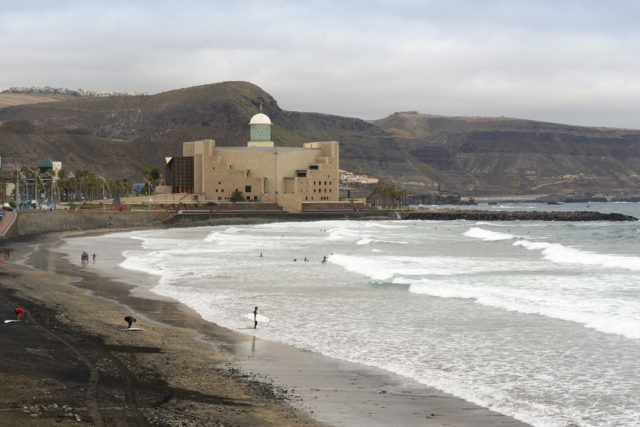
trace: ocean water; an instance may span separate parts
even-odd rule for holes
[[[270,322],[259,326],[254,334],[334,357],[387,370],[538,426],[565,426],[640,425],[640,222],[600,222],[348,221],[320,221],[139,231],[92,237],[99,246],[101,239],[132,239],[140,243],[139,248],[125,251],[121,267],[154,275],[152,292],[174,298],[199,312],[206,319],[245,333],[252,322],[243,317],[257,305]],[[633,203],[580,205],[506,205],[489,207],[498,210],[579,210],[594,209],[640,216],[640,205]]]

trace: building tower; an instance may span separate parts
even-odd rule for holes
[[[249,123],[250,129],[250,141],[271,141],[271,129],[272,123],[267,115],[259,113],[254,115],[251,119]]]

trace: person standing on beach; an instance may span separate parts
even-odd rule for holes
[[[253,313],[254,315],[254,329],[258,328],[257,327],[258,322],[257,319],[258,312],[258,308],[257,305],[254,309]]]
[[[94,252],[92,257],[93,259],[93,263],[95,264],[96,259],[96,255]]]
[[[25,313],[24,309],[23,309],[19,307],[15,309],[15,313],[17,314],[17,321],[21,321],[23,316]]]
[[[136,319],[134,317],[130,316],[126,316],[124,319],[128,324],[128,329],[130,329],[132,325],[133,322],[136,322]]]

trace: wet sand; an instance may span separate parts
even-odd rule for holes
[[[85,375],[59,375],[57,380],[69,383],[67,388],[58,390],[59,400],[65,395],[64,390],[76,390],[76,412],[81,419],[91,420],[91,406],[71,384],[81,384],[92,376],[88,366],[112,366],[109,383],[116,390],[120,387],[125,391],[97,394],[103,396],[119,396],[94,404],[94,417],[108,418],[119,414],[118,425],[175,425],[181,419],[193,423],[185,425],[314,425],[320,423],[355,426],[390,425],[452,425],[469,426],[524,425],[518,421],[387,372],[337,360],[282,344],[261,340],[249,334],[241,334],[203,320],[196,312],[178,303],[134,288],[133,284],[140,284],[154,279],[117,268],[122,247],[101,247],[96,264],[81,265],[52,250],[58,246],[63,235],[53,234],[15,245],[25,257],[25,262],[38,270],[28,270],[20,266],[3,266],[5,275],[0,276],[2,311],[12,310],[11,305],[24,300],[33,317],[40,316],[67,333],[98,342],[104,351],[96,350],[89,364],[83,363],[67,346],[68,364],[84,365]],[[123,316],[133,312],[144,332],[123,332]],[[33,421],[54,410],[42,410],[40,415],[27,414],[21,406],[25,399],[12,402],[25,420]],[[10,369],[2,374],[10,385],[20,380]],[[2,393],[0,399],[6,408],[12,394]],[[0,359],[11,358],[11,351],[1,350]],[[107,382],[98,380],[97,389],[108,388]],[[101,354],[107,354],[108,363],[99,364]],[[35,326],[32,322],[14,326],[27,328]],[[14,297],[7,290],[12,288],[18,290]],[[0,419],[12,410],[0,412]],[[118,369],[117,359],[126,370]]]

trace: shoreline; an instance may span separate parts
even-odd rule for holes
[[[175,336],[169,331],[177,328],[184,331],[191,341],[202,345],[209,358],[213,352],[218,359],[215,369],[226,371],[257,388],[276,390],[274,399],[278,405],[294,407],[319,421],[337,425],[388,425],[392,424],[413,425],[525,425],[523,423],[431,388],[394,375],[388,372],[330,358],[283,344],[267,341],[227,329],[202,319],[196,312],[179,303],[159,296],[130,294],[135,285],[111,276],[105,280],[105,275],[98,269],[83,268],[68,262],[61,253],[52,251],[65,235],[103,234],[114,230],[94,230],[90,232],[67,233],[43,236],[42,242],[32,240],[21,244],[35,249],[27,263],[47,272],[72,271],[74,277],[83,277],[71,286],[85,293],[84,299],[129,307],[137,314],[141,312],[145,330],[149,328],[148,323],[152,323],[154,333]],[[298,414],[302,417],[293,424],[314,422],[305,419],[306,414]],[[126,271],[127,275],[137,277],[137,273]],[[81,316],[80,324],[90,320]],[[111,321],[119,325],[118,316]],[[97,263],[104,262],[101,255]]]
[[[87,212],[66,210],[25,212],[17,215],[12,223],[4,229],[0,229],[0,237],[12,239],[26,239],[48,233],[78,231],[94,232],[99,229],[107,232],[143,229],[155,229],[223,225],[252,224],[268,222],[287,222],[325,220],[428,220],[446,221],[457,220],[504,221],[527,221],[531,220],[552,221],[638,221],[638,218],[618,213],[604,213],[595,211],[491,211],[475,209],[448,209],[406,210],[378,210],[307,212],[298,213],[250,211],[234,211],[222,213],[193,210],[181,214],[165,211],[105,211],[93,211]]]

